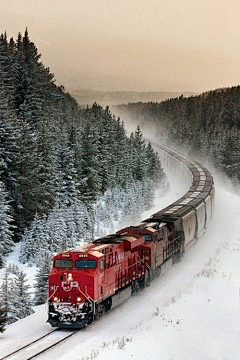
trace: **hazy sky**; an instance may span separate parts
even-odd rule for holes
[[[1,33],[6,30],[8,36],[16,38],[19,31],[23,33],[27,25],[31,40],[35,43],[42,55],[42,60],[56,76],[57,82],[63,84],[66,88],[104,90],[165,91],[193,91],[200,92],[212,89],[240,84],[240,0],[50,0],[1,0],[0,23]]]

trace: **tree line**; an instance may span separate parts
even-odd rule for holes
[[[213,162],[217,168],[238,184],[240,180],[240,85],[235,87],[219,89],[207,92],[197,96],[185,97],[181,96],[175,99],[169,99],[160,103],[151,102],[147,103],[132,103],[118,107],[120,114],[126,112],[134,119],[138,121],[141,127],[156,128],[157,134],[160,138],[165,138],[186,149],[192,154],[199,155]]]
[[[21,241],[21,259],[23,263],[37,264],[44,274],[52,252],[78,245],[82,241],[90,241],[95,237],[110,231],[116,221],[125,222],[130,215],[133,217],[150,206],[155,188],[164,177],[160,161],[150,145],[143,141],[139,126],[128,138],[123,122],[112,114],[109,107],[103,108],[95,103],[91,107],[80,108],[74,98],[61,86],[56,86],[53,73],[41,62],[41,56],[26,30],[24,34],[19,33],[16,40],[12,38],[8,40],[6,33],[0,36],[0,268],[4,266],[6,257],[16,241]],[[1,298],[5,295],[2,287]],[[5,278],[5,283],[13,281]]]

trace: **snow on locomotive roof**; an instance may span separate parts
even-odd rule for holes
[[[153,228],[157,226],[158,227],[166,225],[165,223],[161,223],[159,226],[159,222],[150,222],[142,221],[142,222],[135,225],[128,227],[131,228]]]
[[[146,227],[146,231],[147,230],[150,232],[155,233],[156,231],[157,230],[151,227]]]
[[[109,246],[109,244],[102,244],[98,245],[97,246],[95,245],[93,249],[94,252],[94,250],[97,251],[101,251]]]
[[[108,245],[106,244],[101,244],[96,246],[95,244],[87,244],[89,245],[85,245],[77,247],[71,250],[72,253],[80,253],[89,254],[99,258],[103,256],[103,254],[102,250],[108,247]]]
[[[98,258],[100,258],[104,256],[105,255],[101,252],[94,250],[96,251],[90,251],[90,254]]]
[[[144,223],[146,228],[149,230],[151,228],[153,228],[157,226],[158,228],[161,227],[163,227],[167,224],[165,223],[160,223],[160,224],[157,222],[142,222]]]

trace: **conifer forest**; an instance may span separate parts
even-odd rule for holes
[[[157,136],[167,139],[168,143],[172,143],[180,146],[185,149],[190,153],[212,162],[216,168],[229,177],[235,184],[239,184],[240,178],[240,85],[235,87],[219,89],[201,94],[197,96],[185,97],[181,96],[174,99],[169,99],[160,103],[153,102],[143,103],[131,103],[127,105],[122,105],[117,108],[119,113],[127,113],[133,120],[136,119],[142,128],[156,129]]]
[[[151,206],[155,188],[163,181],[164,176],[160,161],[150,145],[144,142],[139,126],[128,138],[123,123],[111,113],[108,107],[104,108],[95,103],[91,107],[80,108],[74,98],[69,95],[62,86],[56,86],[53,73],[42,63],[36,47],[30,40],[27,29],[24,34],[19,33],[16,40],[7,38],[6,34],[0,35],[0,268],[5,267],[6,257],[17,241],[21,243],[20,260],[31,265],[37,265],[39,269],[36,279],[36,293],[33,300],[35,304],[45,303],[47,295],[47,277],[51,264],[52,254],[94,239],[110,232],[115,222],[124,222]],[[4,331],[4,323],[10,323],[30,314],[32,310],[27,295],[28,287],[24,273],[18,269],[7,266],[0,292],[0,331]]]

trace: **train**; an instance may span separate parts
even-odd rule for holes
[[[171,166],[184,168],[190,187],[186,193],[176,201],[165,208],[160,210],[138,224],[126,227],[114,233],[95,240],[91,243],[61,252],[53,257],[53,265],[48,278],[49,293],[48,298],[48,321],[52,327],[81,329],[90,324],[107,312],[114,308],[134,294],[149,286],[152,280],[169,269],[174,263],[179,262],[187,249],[192,246],[205,231],[214,211],[214,200],[215,194],[213,177],[209,171],[198,162],[191,160],[161,144],[153,143],[158,152],[162,152],[163,157]]]

